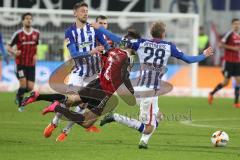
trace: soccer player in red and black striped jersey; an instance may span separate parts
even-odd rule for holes
[[[105,54],[101,55],[101,60],[104,60],[103,64],[102,69],[99,75],[99,77],[92,81],[85,87],[83,87],[78,91],[79,95],[78,100],[74,97],[72,95],[68,95],[68,97],[65,102],[65,104],[72,104],[76,102],[76,101],[80,102],[87,103],[87,107],[89,111],[83,114],[79,114],[61,106],[59,102],[55,101],[54,103],[47,107],[43,110],[43,114],[50,112],[57,112],[63,114],[67,119],[72,121],[80,125],[85,128],[92,126],[96,122],[97,118],[103,114],[105,110],[107,103],[111,96],[111,103],[107,105],[114,108],[118,105],[114,102],[118,101],[112,101],[114,96],[113,93],[124,83],[126,87],[126,94],[128,91],[129,95],[134,94],[134,90],[129,78],[128,66],[129,66],[128,56],[127,52],[117,48],[108,50]]]
[[[240,29],[240,20],[236,18],[232,20],[232,29],[224,35],[224,36],[221,41],[221,46],[225,49],[224,54],[224,63],[223,72],[224,78],[223,82],[219,83],[209,95],[208,100],[209,104],[211,105],[212,103],[214,94],[218,91],[224,87],[228,85],[229,82],[231,77],[234,77],[236,81],[235,92],[235,96],[234,105],[236,108],[240,108],[239,98],[240,82],[240,37],[239,33]]]
[[[39,31],[33,28],[32,25],[32,19],[33,17],[31,13],[26,13],[22,15],[22,20],[23,28],[22,28],[18,30],[14,33],[10,42],[8,45],[7,49],[9,53],[15,56],[16,70],[16,75],[19,81],[19,88],[16,95],[16,99],[19,107],[19,111],[23,111],[24,107],[21,107],[21,102],[24,96],[24,93],[33,90],[34,86],[35,78],[35,68],[36,58],[37,46],[39,42]]]

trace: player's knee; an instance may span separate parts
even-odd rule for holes
[[[145,128],[143,132],[144,134],[148,134],[152,133],[153,129],[154,131],[154,126],[150,125],[145,125]]]

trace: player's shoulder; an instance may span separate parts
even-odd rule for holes
[[[232,36],[234,32],[232,31],[234,30],[230,30],[228,31],[223,34],[223,38],[227,38]]]
[[[228,42],[231,38],[234,32],[232,31],[234,30],[230,30],[224,33],[222,39],[220,40],[224,43],[228,43],[227,40]]]
[[[40,31],[38,29],[34,28],[33,27],[33,32],[38,33],[36,34],[40,34]]]
[[[22,28],[17,30],[12,34],[15,36],[21,33],[22,31],[23,33],[23,29]]]
[[[76,28],[75,25],[76,24],[73,24],[71,25],[65,29],[65,33],[69,33],[70,32]]]

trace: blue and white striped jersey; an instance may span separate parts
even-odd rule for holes
[[[205,54],[200,54],[197,56],[189,56],[185,54],[181,51],[173,44],[169,42],[164,41],[160,39],[151,39],[153,40],[145,39],[133,39],[131,40],[123,38],[120,37],[107,30],[103,27],[99,27],[98,30],[99,31],[108,37],[114,42],[118,43],[122,43],[122,45],[128,48],[130,48],[136,51],[138,55],[141,66],[141,69],[140,80],[138,84],[141,86],[145,86],[149,88],[159,89],[160,85],[159,81],[162,77],[162,76],[166,71],[166,67],[168,59],[171,56],[182,60],[187,63],[192,63],[199,62],[205,59],[206,58]]]
[[[98,55],[93,56],[88,53],[97,46],[97,40],[101,44],[106,47],[108,47],[108,45],[106,41],[103,36],[103,34],[97,31],[88,23],[82,28],[78,28],[77,29],[76,24],[74,24],[65,30],[65,41],[67,42],[67,46],[70,52],[72,58],[74,58],[76,66],[74,70],[72,71],[75,73],[79,73],[79,76],[90,76],[95,74],[99,72],[101,67],[100,64],[100,59]]]
[[[166,66],[169,58],[171,56],[178,58],[182,57],[183,53],[179,50],[176,47],[176,46],[169,42],[164,41],[157,39],[148,40],[146,39],[139,39],[135,40],[128,40],[127,44],[127,47],[134,49],[138,55],[141,66],[140,79],[138,85],[141,86],[145,86],[149,88],[157,89],[161,88],[160,87],[159,81],[163,75],[167,70]]]

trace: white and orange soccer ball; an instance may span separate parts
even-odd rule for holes
[[[212,144],[216,147],[222,147],[226,146],[229,141],[229,137],[227,133],[223,131],[217,131],[213,133],[211,139]]]

